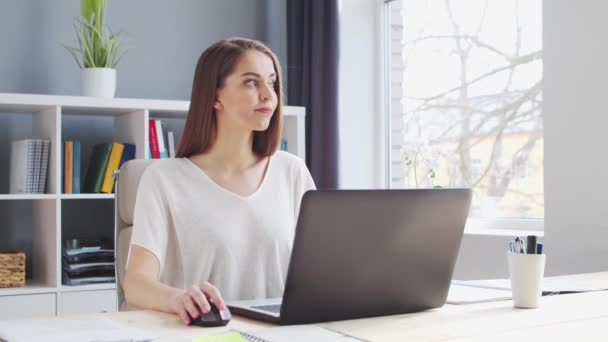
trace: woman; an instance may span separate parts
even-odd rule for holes
[[[196,304],[206,313],[210,310],[209,300],[221,310],[225,307],[224,299],[235,300],[276,297],[282,296],[301,198],[305,192],[316,187],[302,159],[276,149],[280,142],[282,116],[281,67],[275,55],[262,43],[240,37],[220,41],[209,47],[200,57],[195,71],[190,108],[176,158],[157,161],[147,168],[140,182],[135,206],[133,236],[124,282],[125,297],[129,306],[176,313],[185,324],[199,315]]]

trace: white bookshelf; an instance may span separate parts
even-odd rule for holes
[[[116,141],[134,144],[136,148],[136,158],[145,158],[148,148],[148,119],[162,119],[175,134],[176,148],[180,138],[189,106],[189,101],[114,98],[110,99],[68,96],[0,93],[0,134],[4,135],[0,151],[0,169],[0,174],[7,179],[0,179],[0,214],[9,212],[14,206],[25,212],[27,228],[0,215],[0,234],[8,232],[8,236],[21,234],[31,251],[25,255],[29,265],[25,287],[0,289],[0,319],[35,317],[40,315],[86,313],[116,310],[115,284],[72,286],[61,285],[61,259],[62,241],[84,233],[85,237],[112,235],[114,230],[113,194],[62,194],[62,142],[66,140],[80,140],[82,145],[81,180],[85,177],[91,151],[94,144]],[[46,194],[9,194],[10,141],[25,138],[47,139],[51,141],[48,168]],[[288,151],[305,159],[304,125],[305,111],[303,107],[284,106],[283,136],[288,142]],[[5,243],[0,249],[18,249]]]

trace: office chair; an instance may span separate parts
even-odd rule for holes
[[[115,174],[116,187],[115,210],[115,268],[118,309],[120,311],[128,310],[122,286],[122,282],[126,268],[126,263],[130,244],[133,222],[134,209],[138,186],[142,175],[144,171],[154,160],[134,159],[123,164],[119,172]]]

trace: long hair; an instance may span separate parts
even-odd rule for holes
[[[203,52],[197,63],[193,83],[190,105],[183,133],[175,156],[181,158],[207,152],[213,145],[217,137],[217,117],[214,105],[217,94],[217,90],[222,88],[225,80],[234,70],[240,58],[249,50],[257,50],[272,58],[276,76],[275,89],[277,96],[277,106],[267,129],[263,131],[254,131],[253,144],[252,149],[255,154],[261,156],[270,156],[276,151],[280,143],[282,126],[282,111],[283,103],[281,67],[276,55],[265,45],[259,41],[242,38],[230,38],[214,43]]]

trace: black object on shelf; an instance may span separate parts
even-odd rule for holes
[[[100,241],[91,241],[79,239],[66,240],[64,246],[62,253],[62,283],[65,285],[79,285],[105,283],[111,283],[115,282],[115,277],[114,248],[108,248]]]

